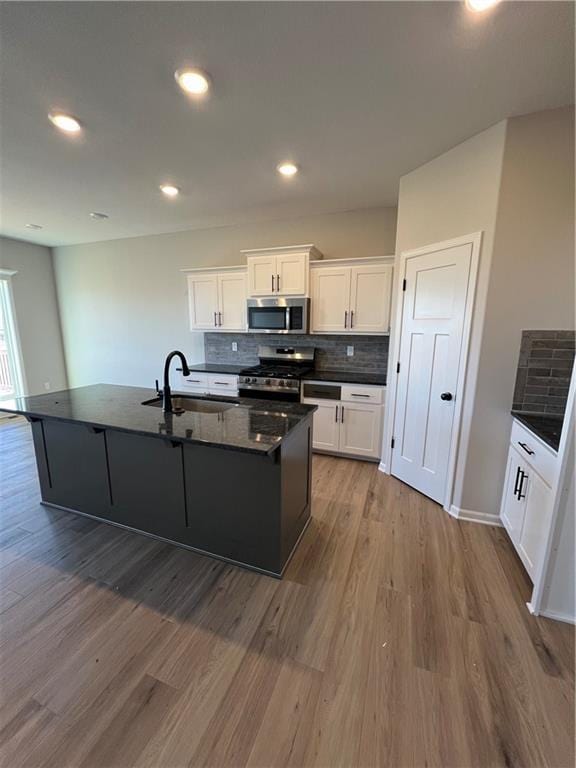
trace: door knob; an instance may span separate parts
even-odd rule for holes
[[[450,401],[454,398],[453,397],[452,393],[449,392],[445,392],[440,395],[441,400],[446,401]]]

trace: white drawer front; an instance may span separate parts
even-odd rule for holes
[[[208,387],[208,374],[202,373],[190,372],[192,373],[188,376],[181,375],[181,381],[180,386],[182,390],[207,391]]]
[[[238,378],[236,375],[214,374],[208,374],[208,386],[211,391],[215,390],[220,391],[237,391],[238,387]]]
[[[544,444],[525,427],[514,419],[513,423],[511,437],[511,444],[523,458],[529,466],[533,468],[549,486],[552,486],[556,469],[557,457],[556,453]]]
[[[341,400],[345,402],[367,403],[378,404],[382,404],[385,399],[385,387],[343,384],[341,391]]]

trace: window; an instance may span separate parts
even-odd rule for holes
[[[10,280],[11,272],[0,270],[0,401],[14,398],[24,394],[23,378],[19,345],[14,313],[14,308]]]

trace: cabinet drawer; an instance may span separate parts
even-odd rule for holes
[[[556,470],[557,454],[547,447],[525,427],[514,419],[511,434],[511,444],[523,458],[529,466],[535,470],[549,486],[553,485]]]
[[[238,377],[235,375],[208,374],[208,387],[210,391],[214,390],[225,391],[236,391],[238,388]]]
[[[204,373],[199,373],[192,371],[190,375],[188,376],[181,375],[181,381],[180,388],[185,391],[190,390],[201,392],[207,391],[208,387],[208,374]]]
[[[341,389],[341,400],[345,402],[349,402],[381,404],[384,402],[385,394],[385,389],[382,387],[350,385],[344,384]]]

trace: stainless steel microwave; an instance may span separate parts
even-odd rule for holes
[[[247,300],[248,331],[254,333],[299,334],[308,333],[310,298],[282,298],[276,297],[274,298],[252,299]]]

